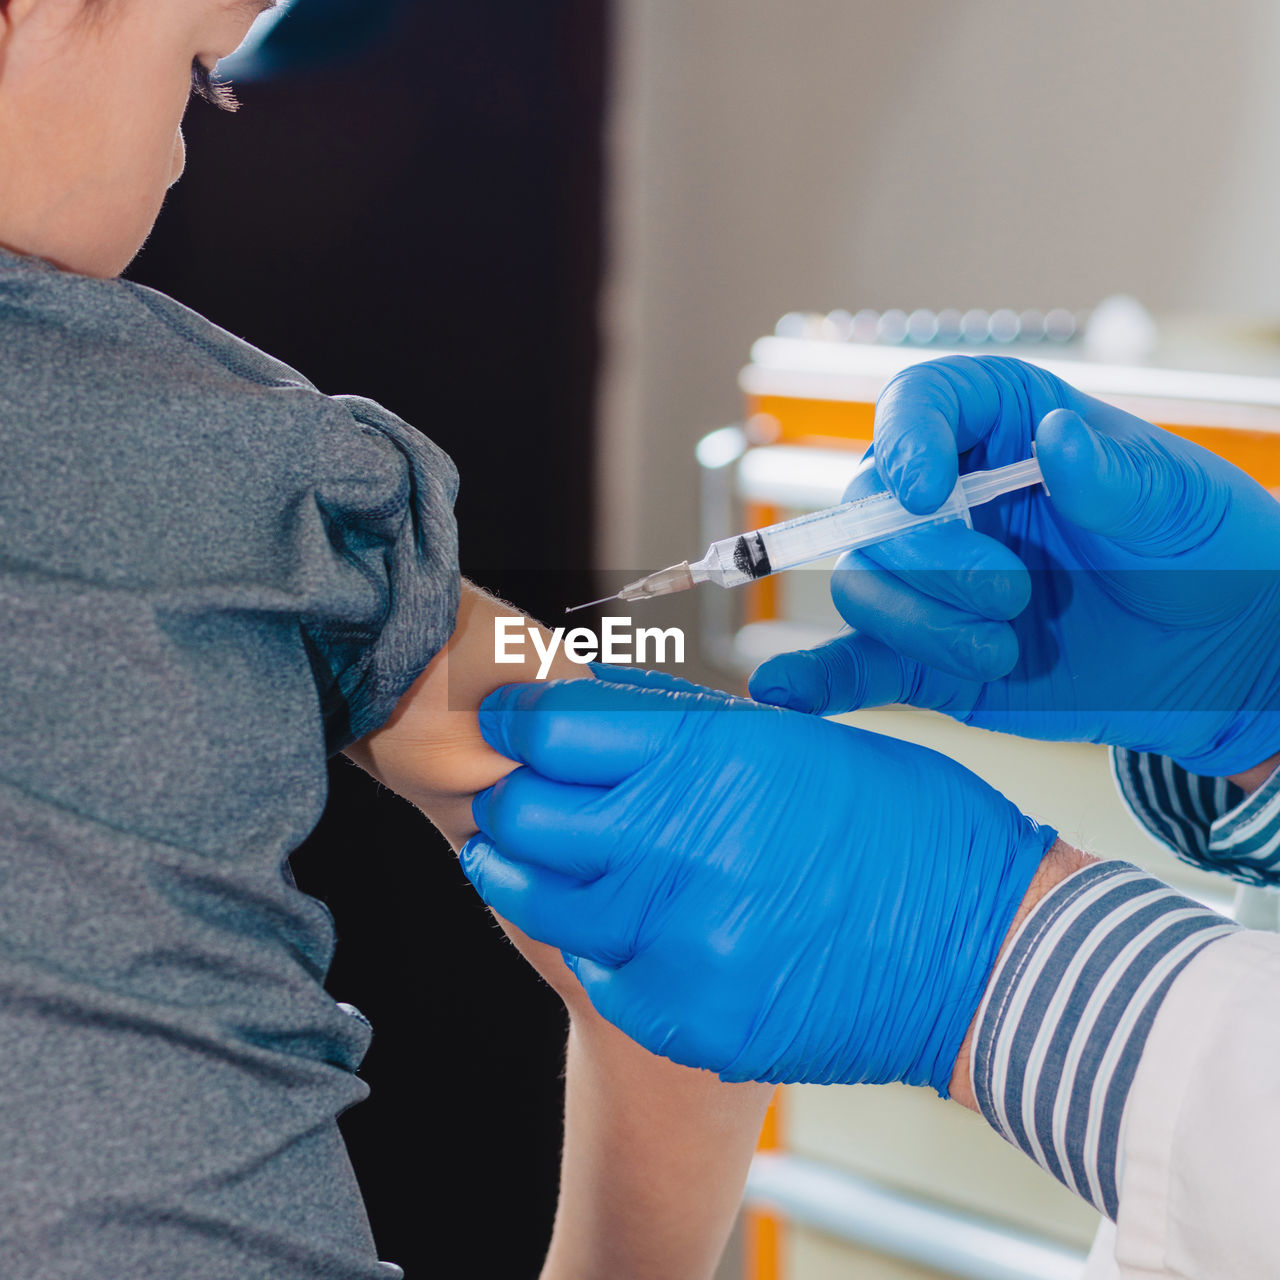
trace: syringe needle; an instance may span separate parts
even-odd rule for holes
[[[621,598],[618,594],[571,607],[567,607],[565,611],[566,614]]]
[[[566,609],[566,614],[617,599],[629,604],[691,588],[697,580],[692,572],[690,564],[686,561],[649,574],[623,586],[618,593],[602,599]]]

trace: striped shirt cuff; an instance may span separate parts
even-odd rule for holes
[[[1200,949],[1238,927],[1229,920],[1184,897],[1130,864],[1112,861],[1089,865],[1054,888],[1032,911],[997,966],[978,1014],[973,1054],[973,1085],[981,1113],[999,1133],[1110,1218],[1116,1217],[1119,1152],[1126,1100],[1152,1023],[1174,978]]]
[[[1154,837],[1184,861],[1252,885],[1280,885],[1280,769],[1250,795],[1226,779],[1192,775],[1166,757],[1119,748],[1112,749],[1112,767],[1122,799],[1133,815]]]

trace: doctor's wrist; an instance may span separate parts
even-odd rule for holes
[[[1007,931],[993,968],[991,978],[996,974],[1011,942],[1032,910],[1048,893],[1074,873],[1097,860],[1058,839],[1047,851]],[[976,1112],[980,1110],[971,1080],[972,1047],[979,1017],[980,1009],[971,1022],[958,1054],[949,1085],[949,1095],[952,1100]]]

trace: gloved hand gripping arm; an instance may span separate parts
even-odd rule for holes
[[[645,1047],[687,1065],[707,1066],[726,1080],[928,1083],[945,1097],[955,1061],[1008,927],[1056,833],[1029,820],[984,782],[943,756],[914,745],[736,699],[659,675],[610,672],[610,681],[510,686],[484,700],[481,730],[494,749],[525,765],[476,798],[474,811],[481,833],[463,849],[463,867],[491,906],[532,936],[559,945],[597,1010]]]

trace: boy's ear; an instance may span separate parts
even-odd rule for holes
[[[30,16],[32,12],[50,0],[0,0],[0,40],[5,39]]]
[[[0,0],[0,77],[3,77],[5,66],[5,56],[10,42],[17,28],[23,24],[34,10],[47,0]]]

